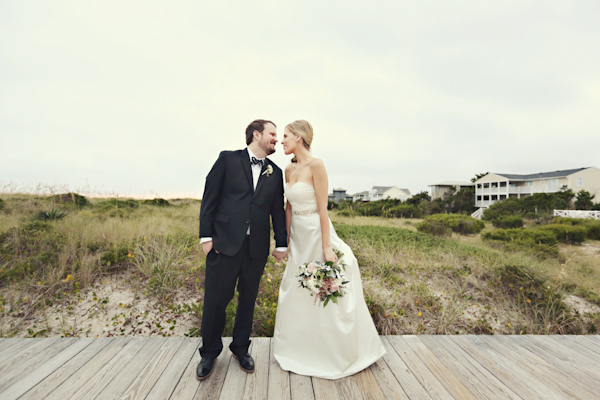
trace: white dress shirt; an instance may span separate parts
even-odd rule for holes
[[[260,164],[251,164],[251,168],[253,179],[253,186],[256,191],[257,184],[260,177],[262,168]],[[248,146],[247,149],[249,156],[249,161],[251,161],[253,157],[260,159],[253,154],[253,153]],[[200,243],[204,243],[207,242],[212,241],[212,237],[203,237],[200,239]],[[277,247],[274,251],[286,251],[288,247]],[[250,233],[250,225],[247,231],[247,235],[251,234]],[[262,159],[266,162],[265,158]]]

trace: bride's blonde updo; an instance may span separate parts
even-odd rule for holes
[[[313,129],[311,125],[308,121],[304,120],[297,120],[287,125],[286,128],[292,133],[300,137],[301,138],[306,149],[310,150],[310,148],[313,138]]]

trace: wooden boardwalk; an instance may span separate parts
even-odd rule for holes
[[[282,371],[272,356],[271,338],[254,338],[250,351],[256,362],[256,371],[252,374],[244,373],[228,350],[219,355],[211,377],[200,383],[195,378],[195,369],[199,360],[198,349],[200,338],[88,338],[0,339],[0,399],[178,399],[341,399],[600,399],[600,336],[382,336],[388,354],[369,368],[353,376],[333,381],[307,377]],[[224,342],[226,349],[231,339]]]

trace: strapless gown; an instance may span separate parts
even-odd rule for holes
[[[384,355],[385,351],[364,299],[359,267],[351,249],[337,235],[329,220],[331,247],[344,253],[342,260],[347,264],[345,273],[348,283],[348,293],[336,303],[331,302],[325,307],[314,303],[315,298],[311,296],[307,289],[299,288],[298,279],[295,275],[300,265],[310,261],[323,261],[320,221],[316,209],[315,188],[302,182],[298,182],[290,187],[286,184],[285,193],[294,213],[291,224],[288,260],[280,287],[274,334],[274,355],[283,370],[303,375],[329,379],[337,379],[354,374],[368,367]]]

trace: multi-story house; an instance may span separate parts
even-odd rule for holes
[[[374,201],[386,199],[397,199],[405,201],[412,196],[409,190],[404,188],[398,188],[394,186],[389,187],[385,186],[373,186],[372,190],[360,192],[353,195],[353,201]]]
[[[475,183],[464,181],[446,181],[435,184],[429,185],[431,193],[431,199],[434,200],[438,198],[444,198],[445,194],[449,194],[453,189],[455,193],[466,187],[473,187]]]
[[[593,167],[582,168],[522,175],[512,174],[490,173],[482,177],[475,182],[475,207],[486,208],[498,201],[512,197],[521,198],[538,193],[555,193],[563,189],[570,189],[575,193],[585,190],[596,196],[596,199],[600,198],[600,169]]]
[[[333,188],[333,193],[329,193],[328,196],[328,201],[332,201],[337,203],[342,200],[351,200],[354,198],[351,196],[346,194],[346,189],[338,188]]]

